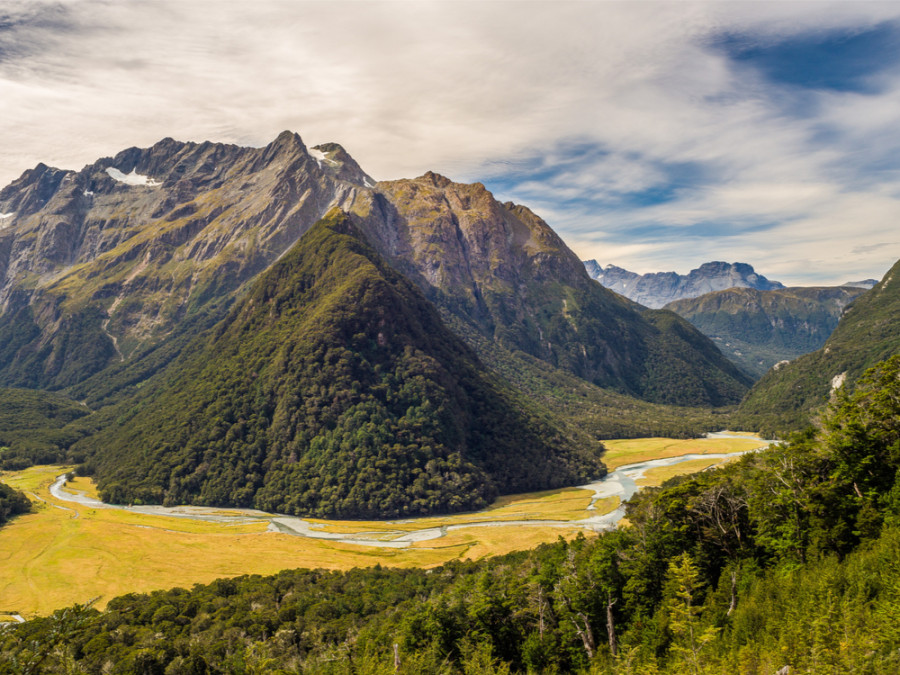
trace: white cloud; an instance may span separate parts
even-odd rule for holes
[[[39,161],[73,169],[132,145],[146,146],[164,137],[263,145],[286,127],[298,131],[308,144],[340,141],[370,174],[380,179],[419,175],[430,168],[461,180],[499,180],[503,161],[541,160],[553,175],[508,188],[503,196],[534,206],[580,254],[627,267],[684,270],[711,258],[746,260],[771,277],[771,270],[813,278],[809,265],[828,264],[835,282],[849,276],[872,276],[899,255],[898,251],[851,252],[861,241],[894,241],[885,234],[897,223],[900,176],[884,162],[900,150],[900,83],[886,78],[882,95],[810,94],[808,116],[790,115],[781,93],[745,69],[737,69],[708,43],[711,34],[752,31],[758,41],[843,27],[866,28],[900,17],[900,8],[891,3],[347,2],[252,2],[67,0],[53,3],[30,0],[5,5],[13,27],[0,30],[0,185],[5,184]],[[772,228],[699,241],[685,234],[696,221],[723,222],[773,222]],[[673,201],[646,208],[618,204],[621,196],[657,187],[675,189]],[[574,140],[593,144],[604,152],[574,160],[559,152]],[[648,221],[671,229],[649,241],[632,239],[629,229]],[[700,174],[679,183],[670,166],[693,165]],[[589,197],[609,205],[589,211],[568,203]]]

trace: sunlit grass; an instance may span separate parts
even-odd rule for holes
[[[658,486],[670,478],[677,476],[695,473],[706,469],[710,467],[734,461],[735,458],[698,459],[681,462],[675,465],[669,466],[654,467],[645,471],[643,477],[637,480],[636,484],[643,487],[648,486]]]
[[[598,500],[593,511],[587,511],[593,492],[574,488],[501,497],[483,512],[400,521],[317,521],[326,532],[353,534],[370,531],[386,541],[413,530],[446,526],[474,525],[451,530],[443,537],[411,544],[408,548],[382,548],[296,536],[268,531],[267,520],[250,518],[221,523],[164,515],[151,515],[58,501],[48,493],[52,481],[72,467],[42,466],[0,475],[0,480],[30,495],[36,511],[16,518],[0,530],[0,602],[3,610],[20,612],[26,617],[46,614],[61,607],[98,598],[96,606],[101,609],[113,596],[204,583],[220,578],[248,574],[270,574],[285,569],[303,567],[341,570],[378,564],[397,567],[433,567],[454,559],[487,557],[530,548],[584,531],[573,521],[610,512],[620,504],[617,496]],[[668,438],[605,442],[609,450],[604,459],[609,467],[655,458],[694,453],[722,453],[758,447],[762,442],[752,439],[702,439],[698,441],[674,441]],[[529,521],[536,520],[572,521],[573,526],[521,525],[473,526],[483,521]],[[97,491],[90,478],[76,477],[65,486],[68,491],[96,498]],[[688,472],[705,468],[701,461],[666,469]],[[647,472],[646,480],[663,481],[671,472]],[[220,509],[218,515],[241,515],[234,511]]]
[[[588,490],[573,488],[499,497],[493,505],[484,511],[443,516],[389,521],[336,521],[309,519],[309,521],[321,525],[321,531],[335,533],[348,533],[390,531],[410,531],[433,527],[502,520],[579,520],[587,517],[593,513],[587,511],[593,492]]]
[[[50,483],[72,467],[39,467],[0,476],[3,482],[29,493],[36,512],[18,517],[0,530],[0,598],[6,610],[21,612],[25,617],[46,614],[57,608],[98,598],[96,606],[101,608],[116,595],[210,582],[214,579],[250,573],[266,574],[297,567],[343,569],[380,564],[398,567],[432,567],[454,559],[501,554],[574,535],[579,529],[538,526],[476,527],[452,531],[447,537],[416,543],[406,549],[379,548],[266,532],[268,522],[220,523],[86,506],[54,499],[49,492]],[[475,514],[421,520],[401,526],[406,530],[500,518],[511,519],[585,517],[591,493],[571,489],[504,498],[488,516]],[[329,525],[351,532],[382,529],[388,539],[401,528],[395,524],[347,522]],[[66,490],[96,496],[94,485],[88,478],[77,478],[67,484]]]
[[[665,458],[693,454],[725,454],[752,450],[766,446],[766,442],[756,436],[749,436],[740,438],[708,438],[683,440],[663,438],[628,439],[620,440],[607,440],[603,442],[607,449],[602,459],[611,471],[623,465]]]

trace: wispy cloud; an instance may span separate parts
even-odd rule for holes
[[[710,259],[745,260],[767,275],[792,284],[880,276],[900,252],[866,243],[893,240],[900,212],[900,74],[897,64],[900,9],[892,3],[486,2],[294,2],[212,3],[204,1],[6,0],[0,12],[0,181],[2,185],[39,161],[74,168],[131,145],[148,145],[166,136],[262,145],[286,128],[297,130],[310,143],[338,140],[377,178],[413,176],[432,168],[460,180],[482,180],[501,197],[530,205],[558,229],[578,254],[642,271],[690,268]]]

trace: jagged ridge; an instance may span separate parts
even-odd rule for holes
[[[756,273],[752,266],[745,263],[708,262],[682,276],[674,272],[649,273],[641,275],[613,265],[602,267],[594,259],[583,263],[591,277],[612,290],[647,307],[660,308],[673,301],[685,298],[690,298],[733,287],[745,287],[760,290],[773,290],[785,287],[779,282],[771,281]]]

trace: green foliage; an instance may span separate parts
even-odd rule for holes
[[[629,528],[482,561],[452,563],[434,570],[355,569],[348,572],[286,571],[270,577],[248,576],[193,587],[113,599],[102,615],[74,608],[75,624],[60,613],[0,633],[0,672],[23,672],[22,663],[38,663],[42,673],[107,672],[500,673],[521,672],[769,674],[789,665],[797,672],[895,673],[900,667],[900,631],[895,613],[900,596],[900,526],[887,516],[875,527],[853,529],[866,509],[885,516],[895,507],[899,357],[866,374],[852,395],[836,400],[825,417],[822,433],[797,436],[790,445],[776,445],[717,471],[679,478],[638,494],[628,506]],[[876,458],[894,469],[894,482],[870,470]]]
[[[446,313],[442,315],[449,326],[471,346],[482,360],[525,396],[536,402],[567,428],[569,434],[585,447],[596,446],[598,439],[609,439],[655,437],[696,438],[707,432],[729,428],[731,409],[673,406],[653,403],[597,386],[521,351],[511,351],[481,335],[476,328]]]
[[[734,422],[742,428],[763,430],[765,434],[778,433],[784,435],[808,425],[829,400],[834,379],[843,376],[848,386],[858,379],[866,369],[900,352],[900,283],[900,262],[898,262],[872,290],[859,297],[847,308],[833,333],[821,350],[808,354],[769,372],[754,386],[740,406]]]
[[[751,382],[748,377],[724,357],[711,341],[675,314],[666,310],[646,310],[643,316],[659,331],[647,344],[647,355],[644,365],[640,391],[643,398],[650,401],[672,405],[709,406],[720,406],[738,402],[742,398]]]
[[[4,525],[10,518],[20,514],[29,512],[31,509],[31,504],[26,495],[0,482],[0,526]]]
[[[90,413],[89,409],[61,394],[33,390],[10,388],[0,388],[0,447],[4,448],[0,453],[0,469],[18,470],[36,463],[52,463],[69,459],[68,448],[85,435],[85,419]]]
[[[132,501],[247,506],[294,514],[352,517],[384,517],[478,509],[502,492],[520,492],[557,487],[603,474],[595,454],[580,449],[531,405],[488,378],[472,352],[445,328],[429,302],[365,243],[347,217],[337,211],[307,233],[297,246],[256,282],[225,319],[207,333],[189,342],[158,383],[139,391],[133,402],[120,407],[117,422],[90,440],[91,448],[103,448],[91,458],[104,500],[119,503]]]
[[[106,366],[116,355],[115,346],[101,328],[106,313],[98,304],[91,304],[73,313],[61,309],[55,300],[46,300],[47,305],[38,311],[56,317],[51,335],[45,339],[40,339],[41,331],[34,318],[35,308],[29,305],[4,314],[0,319],[0,384],[16,387],[59,389],[77,383]]]

